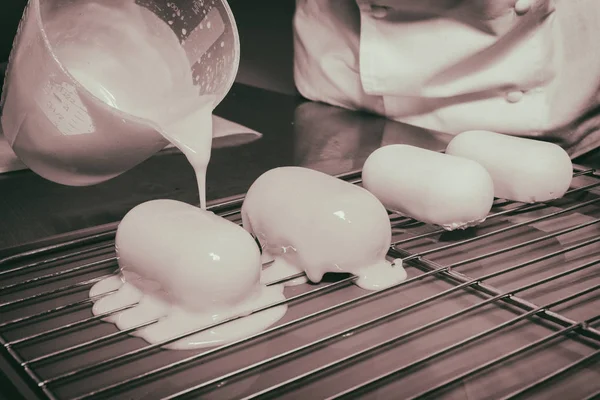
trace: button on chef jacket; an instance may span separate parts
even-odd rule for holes
[[[514,135],[550,140],[564,146],[573,158],[600,146],[600,0],[298,0],[294,19],[295,81],[299,92],[309,99],[348,108],[371,111],[405,123],[454,134],[473,129],[483,129]]]

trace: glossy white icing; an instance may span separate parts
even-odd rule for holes
[[[365,289],[374,290],[390,286],[406,279],[406,273],[399,259],[393,265],[385,258],[391,242],[391,228],[387,212],[381,203],[365,189],[317,171],[299,167],[282,167],[270,170],[259,177],[249,189],[242,208],[243,227],[255,235],[261,244],[265,257],[274,259],[274,263],[263,272],[263,282],[272,281],[304,271],[310,281],[318,283],[326,272],[344,272],[358,276],[356,283]],[[303,280],[297,280],[288,284],[298,284]]]
[[[136,306],[105,318],[123,331],[158,319],[159,321],[131,333],[154,344],[238,315],[247,315],[253,310],[284,300],[283,285],[266,286],[260,283],[261,261],[259,250],[253,238],[241,227],[210,212],[174,200],[156,200],[141,204],[130,211],[121,222],[117,231],[116,244],[120,274],[101,281],[90,289],[91,298],[117,289],[115,293],[96,299],[93,309],[95,315],[110,312],[131,304]],[[260,331],[275,323],[285,314],[287,306],[281,305],[193,335],[169,344],[169,348],[184,349],[214,345],[244,337]]]
[[[569,188],[573,177],[573,165],[568,153],[561,147],[553,143],[496,133],[488,131],[479,130],[463,132],[452,139],[445,150],[449,154],[473,160],[479,163],[487,169],[493,179],[495,196],[500,198],[527,203],[546,201],[562,197]]]
[[[425,223],[438,225],[447,230],[462,229],[479,224],[485,220],[493,204],[494,197],[493,182],[488,172],[480,165],[473,161],[409,145],[389,145],[376,150],[369,156],[364,165],[362,175],[364,187],[375,195],[388,209],[405,215]]]

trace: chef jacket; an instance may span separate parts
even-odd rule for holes
[[[479,129],[552,141],[562,145],[573,158],[600,146],[600,0],[298,0],[294,18],[295,82],[300,93],[307,98],[351,109],[365,110],[420,127],[455,134],[468,130]]]

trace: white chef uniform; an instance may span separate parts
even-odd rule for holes
[[[574,157],[600,147],[600,0],[298,0],[294,19],[295,81],[299,92],[309,99],[348,108],[371,111],[405,123],[453,134],[472,129],[482,129],[520,136],[539,137],[559,143]]]

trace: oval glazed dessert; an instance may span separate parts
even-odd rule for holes
[[[118,275],[104,279],[91,288],[90,295],[95,301],[92,313],[99,315],[132,305],[130,309],[110,315],[106,320],[115,323],[119,329],[124,330],[144,324],[150,324],[131,333],[151,343],[161,342],[237,315],[245,315],[256,309],[285,299],[281,285],[268,287],[260,283],[261,265],[260,252],[253,238],[240,226],[216,215],[185,203],[171,200],[153,200],[134,207],[122,220],[116,233],[116,248],[120,270]],[[170,344],[168,348],[183,349],[202,347],[238,339],[261,331],[279,320],[286,312],[286,305],[281,305],[192,335]]]
[[[263,272],[263,280],[267,281],[293,275],[304,271],[311,282],[319,283],[325,273],[332,272],[354,273],[358,278],[355,283],[364,289],[375,290],[391,286],[406,279],[406,273],[399,259],[392,263],[385,259],[391,243],[391,227],[387,212],[381,203],[370,193],[364,189],[321,172],[301,167],[280,167],[266,172],[255,181],[248,192],[242,208],[243,227],[255,235],[263,248],[263,255],[268,259],[273,259],[274,263]]]
[[[409,145],[396,144],[382,147],[371,154],[364,164],[362,175],[364,187],[375,195],[388,209],[402,214],[422,222],[440,226],[447,230],[462,229],[479,224],[485,220],[493,204],[494,199],[493,182],[487,171],[480,165],[473,161]]]
[[[481,130],[464,132],[451,139],[445,153],[476,161],[485,167],[491,175],[494,182],[495,196],[504,199],[527,203],[547,201],[562,197],[570,187],[573,175],[573,167],[571,159],[566,151],[556,144]]]

